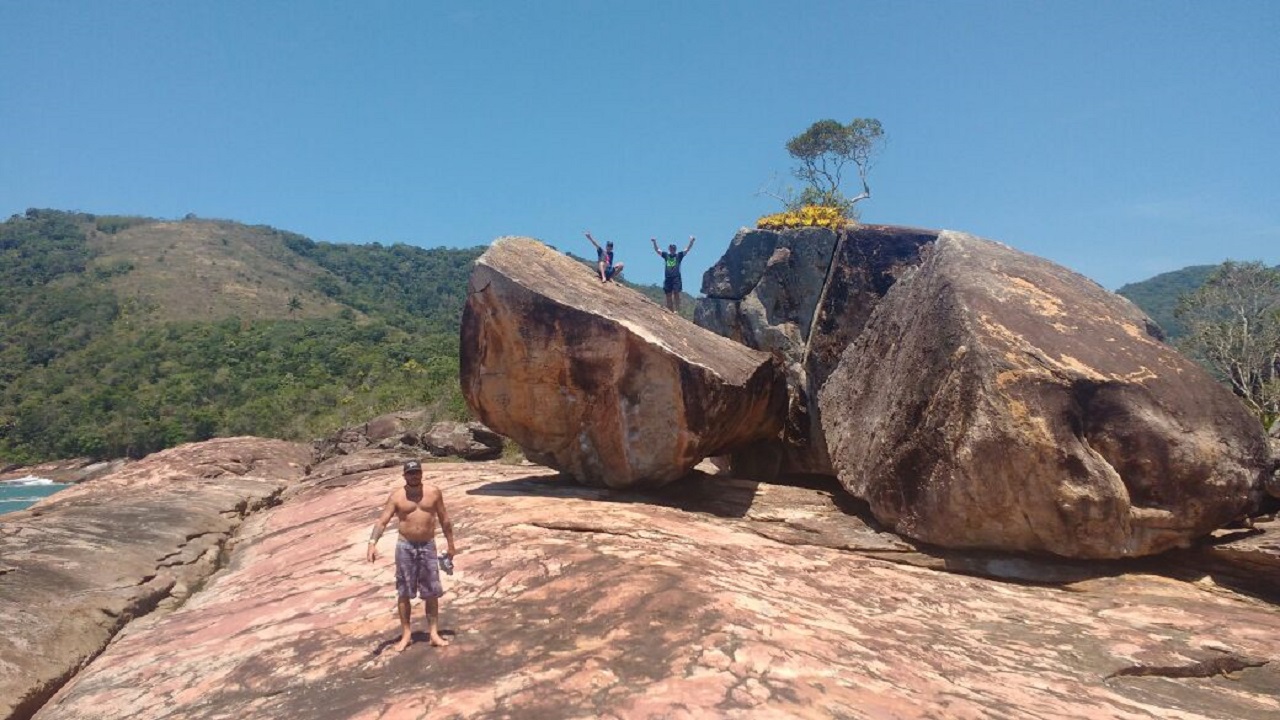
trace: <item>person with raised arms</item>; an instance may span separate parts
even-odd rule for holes
[[[684,258],[692,248],[696,240],[695,236],[690,236],[688,244],[684,251],[677,252],[677,246],[673,243],[668,245],[668,251],[664,252],[659,249],[656,238],[651,238],[654,250],[664,260],[664,282],[663,287],[667,309],[673,312],[679,313],[681,303],[680,298],[682,291],[681,264]]]
[[[603,249],[589,231],[585,231],[585,236],[597,248],[598,259],[597,266],[601,282],[609,282],[622,273],[624,264],[620,262],[614,263],[614,245],[613,241],[607,241]]]

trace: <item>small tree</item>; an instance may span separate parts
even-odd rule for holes
[[[883,140],[884,134],[880,121],[872,118],[858,118],[845,125],[830,119],[817,121],[803,133],[791,139],[786,146],[788,153],[800,163],[792,172],[807,185],[790,206],[812,205],[835,207],[849,213],[857,202],[871,197],[867,178],[873,161]],[[855,197],[846,197],[841,188],[847,166],[851,163],[856,171],[863,191]]]
[[[1180,300],[1176,315],[1187,328],[1187,334],[1177,342],[1180,349],[1206,366],[1210,371],[1228,384],[1232,390],[1261,420],[1268,429],[1280,418],[1280,270],[1269,268],[1259,262],[1239,263],[1228,261],[1216,270],[1200,288]]]

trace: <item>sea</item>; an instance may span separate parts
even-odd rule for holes
[[[20,478],[5,480],[0,480],[0,514],[12,512],[27,508],[39,500],[67,487],[67,483],[59,483],[43,478],[29,475]]]

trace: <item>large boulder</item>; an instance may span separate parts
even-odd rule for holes
[[[824,228],[800,228],[780,231],[745,229],[739,231],[720,260],[705,272],[695,320],[699,325],[760,350],[774,352],[784,359],[788,383],[788,410],[783,436],[778,442],[760,444],[732,458],[735,474],[768,479],[777,474],[834,474],[825,443],[816,394],[836,366],[845,347],[860,333],[878,302],[901,274],[919,263],[920,249],[936,239],[937,231],[886,225],[859,225],[837,231]]]
[[[944,546],[1046,551],[1072,557],[1107,558],[1156,553],[1185,543],[1251,511],[1259,499],[1270,460],[1261,426],[1236,399],[1195,364],[1156,339],[1155,325],[1127,300],[1062,267],[996,243],[945,230],[926,252],[921,266],[893,285],[819,393],[827,446],[843,486],[868,502],[877,518],[903,535]]]
[[[526,238],[501,238],[476,262],[463,315],[461,339],[461,378],[464,397],[483,423],[519,444],[529,459],[557,468],[588,484],[614,487],[665,483],[687,474],[701,459],[778,435],[786,399],[785,379],[773,358],[705,330],[659,307],[641,294],[615,283],[601,283],[591,269],[538,241]]]

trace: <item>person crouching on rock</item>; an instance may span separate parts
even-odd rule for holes
[[[692,248],[696,239],[691,235],[685,251],[677,252],[675,243],[669,244],[667,252],[660,251],[655,237],[651,239],[654,250],[664,261],[664,290],[666,306],[669,311],[678,313],[680,309],[680,296],[682,292],[681,262]]]
[[[373,527],[367,551],[367,560],[372,563],[377,559],[376,544],[393,516],[397,517],[399,537],[395,551],[398,609],[402,630],[402,637],[396,649],[403,652],[411,643],[411,600],[416,595],[424,600],[431,646],[445,646],[450,644],[439,635],[439,598],[444,594],[439,575],[440,564],[451,572],[452,558],[457,553],[452,526],[446,511],[442,493],[437,487],[423,484],[422,465],[417,461],[407,461],[403,467],[404,486],[390,494],[377,521]],[[438,556],[434,539],[437,521],[447,542],[447,555]]]
[[[614,262],[614,245],[613,241],[607,241],[603,248],[592,236],[590,232],[586,231],[585,236],[597,248],[598,258],[597,265],[601,282],[608,282],[621,274],[625,264]]]

